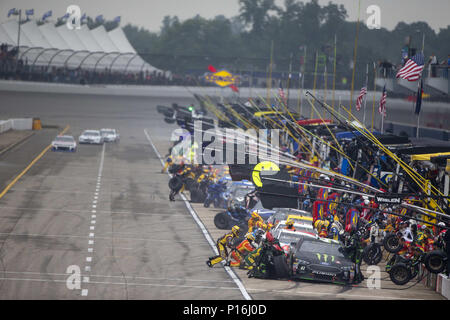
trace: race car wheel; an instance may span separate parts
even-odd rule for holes
[[[387,251],[391,253],[398,253],[401,249],[401,245],[399,239],[397,235],[393,233],[390,233],[386,235],[383,241],[383,244],[386,250]]]
[[[183,183],[182,178],[178,176],[173,176],[169,181],[168,185],[171,190],[177,191],[181,189],[183,185]]]
[[[363,257],[364,262],[369,265],[376,265],[381,261],[382,257],[382,252],[380,244],[376,243],[370,243],[369,245],[364,248]]]
[[[273,258],[274,267],[275,271],[275,276],[280,279],[284,279],[289,278],[290,274],[289,270],[289,266],[286,259],[286,257],[283,253],[283,255],[275,256]]]
[[[223,212],[216,214],[216,216],[214,218],[214,222],[215,226],[219,229],[228,229],[229,225],[229,219],[226,213],[224,212]]]
[[[173,124],[175,121],[176,120],[172,118],[168,118],[166,117],[165,116],[164,121],[169,124]]]
[[[426,267],[429,272],[437,274],[442,272],[445,270],[446,266],[446,256],[444,252],[440,250],[435,250],[426,254],[424,261]]]
[[[191,178],[186,178],[185,181],[186,190],[191,191],[194,184],[194,180]]]
[[[419,272],[419,265],[415,265],[411,267],[410,270],[411,275],[410,276],[410,280],[414,279],[418,274]]]
[[[389,272],[391,281],[395,284],[398,285],[404,285],[409,282],[411,278],[411,274],[410,269],[406,264],[402,263],[398,263],[393,266],[392,267]]]

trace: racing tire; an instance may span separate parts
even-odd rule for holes
[[[369,245],[364,248],[363,254],[363,258],[364,262],[368,265],[377,265],[382,259],[382,254],[381,245],[377,243],[370,243]]]
[[[171,124],[175,123],[176,119],[170,118],[165,117],[164,120],[166,123]]]
[[[424,263],[428,271],[432,273],[436,274],[440,273],[444,271],[446,267],[446,254],[441,250],[435,250],[426,254],[424,259]]]
[[[411,277],[411,273],[410,269],[406,264],[402,263],[398,263],[398,264],[393,265],[389,272],[390,278],[393,283],[397,285],[404,285],[410,281]]]
[[[210,203],[211,203],[210,199],[207,197],[204,202],[203,206],[206,208],[209,208],[210,207]]]
[[[383,245],[387,252],[388,251],[390,253],[398,253],[401,249],[401,245],[398,236],[394,233],[390,233],[386,235],[383,240]]]
[[[171,190],[177,191],[181,189],[183,185],[183,183],[182,178],[178,176],[173,176],[169,181],[168,185]]]
[[[275,256],[273,257],[273,261],[275,272],[275,276],[280,279],[285,279],[290,277],[289,264],[288,266],[287,260],[285,255],[283,254],[284,255]]]
[[[410,268],[411,277],[410,275],[410,280],[414,279],[419,273],[419,265],[415,265]]]
[[[229,219],[226,213],[225,212],[221,212],[217,214],[216,214],[214,218],[214,222],[215,226],[219,229],[228,229],[229,225]]]

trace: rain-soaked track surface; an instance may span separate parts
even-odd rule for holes
[[[58,125],[61,129],[46,129],[33,136],[20,146],[0,156],[0,176],[2,189],[34,159],[66,125],[71,125],[68,133],[78,137],[82,130],[109,127],[119,129],[121,141],[100,146],[81,145],[76,153],[46,152],[0,200],[0,299],[240,299],[244,297],[236,284],[222,267],[208,269],[204,261],[214,253],[180,197],[173,203],[168,202],[167,175],[160,173],[161,164],[144,131],[146,130],[160,153],[166,153],[171,131],[175,128],[163,122],[156,110],[157,104],[188,103],[195,100],[174,100],[155,98],[26,94],[18,94],[1,92],[0,97],[5,102],[0,105],[1,118],[20,117],[40,117],[43,125]],[[364,288],[349,288],[309,283],[247,279],[244,272],[236,271],[253,299],[342,299],[375,298],[440,299],[440,296],[420,284],[409,290],[371,290]],[[214,240],[223,232],[215,228],[212,222],[214,211],[193,205]],[[81,269],[81,288],[72,290],[67,285],[69,266],[71,271]]]

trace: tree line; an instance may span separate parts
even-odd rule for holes
[[[313,75],[317,59],[318,64],[317,73],[323,74],[326,68],[328,76],[332,76],[334,64],[334,43],[337,38],[336,55],[337,86],[346,79],[351,81],[353,53],[357,26],[357,22],[347,21],[348,15],[345,6],[331,3],[322,6],[315,0],[307,2],[296,0],[285,0],[284,6],[277,6],[274,0],[239,0],[239,15],[228,19],[222,15],[209,19],[198,16],[182,21],[176,16],[165,16],[159,32],[151,32],[128,23],[123,29],[132,46],[138,51],[145,60],[156,67],[176,73],[192,73],[206,72],[209,64],[219,68],[225,68],[236,73],[253,72],[263,74],[268,72],[272,45],[273,47],[273,72],[286,74],[291,66],[294,73],[298,74],[304,64],[306,75]],[[400,21],[392,31],[383,28],[379,29],[368,29],[362,16],[359,26],[355,84],[359,86],[365,82],[366,64],[370,64],[370,73],[374,62],[387,61],[395,65],[401,63],[401,50],[409,36],[411,46],[420,51],[422,47],[422,38],[425,34],[425,56],[436,55],[441,62],[450,52],[450,26],[436,33],[426,22],[405,23]]]

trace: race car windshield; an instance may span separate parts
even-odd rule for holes
[[[296,234],[284,232],[280,234],[279,242],[284,243],[289,243],[296,242],[302,237],[299,233],[298,235]]]
[[[330,254],[336,256],[343,257],[343,254],[338,251],[339,245],[336,244],[326,243],[319,240],[310,241],[308,240],[304,240],[299,250],[299,251],[308,252],[319,253]]]
[[[103,135],[104,134],[113,135],[116,133],[112,130],[102,130]]]
[[[74,142],[74,139],[70,137],[56,137],[55,141],[58,142]]]
[[[99,136],[99,133],[94,131],[86,131],[85,130],[84,135],[91,136]]]

